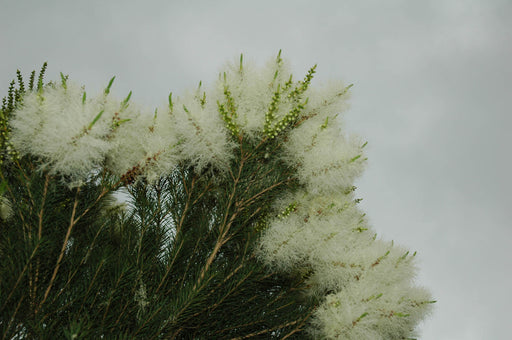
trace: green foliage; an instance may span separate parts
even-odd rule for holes
[[[18,157],[9,143],[9,117],[27,90],[18,71],[18,89],[13,82],[1,108],[1,172],[2,194],[12,207],[12,215],[0,221],[0,334],[3,339],[168,339],[306,338],[303,330],[316,305],[300,293],[306,288],[301,278],[271,272],[254,257],[253,249],[263,222],[273,213],[269,205],[284,192],[294,190],[298,185],[293,179],[293,171],[276,157],[268,158],[267,153],[280,153],[282,142],[275,132],[287,125],[292,117],[269,127],[269,138],[259,142],[249,141],[240,136],[234,122],[236,107],[227,87],[225,93],[226,103],[218,105],[227,125],[238,138],[238,149],[226,177],[216,176],[214,168],[200,171],[182,163],[169,175],[149,184],[142,178],[135,182],[103,171],[94,174],[80,187],[69,189],[62,177],[39,169],[41,160],[30,155]],[[27,91],[42,91],[45,63],[34,88],[35,71],[31,75]],[[300,95],[311,79],[306,78],[303,84],[290,92],[300,109]],[[125,197],[125,203],[119,203],[119,196]],[[113,77],[104,93],[111,88]],[[130,94],[123,103],[127,106]],[[173,104],[169,95],[170,111]],[[91,125],[101,116],[101,111]]]

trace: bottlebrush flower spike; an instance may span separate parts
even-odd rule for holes
[[[150,182],[170,174],[179,162],[191,167],[199,174],[208,167],[226,173],[236,158],[234,152],[243,153],[243,147],[253,147],[251,156],[262,154],[261,164],[267,164],[270,157],[276,157],[296,186],[288,192],[282,192],[273,203],[274,214],[255,224],[261,235],[255,251],[258,259],[275,271],[296,277],[308,285],[306,296],[318,305],[310,320],[309,331],[314,338],[339,339],[405,339],[415,334],[415,326],[430,312],[432,303],[429,292],[413,283],[416,271],[415,258],[404,248],[377,238],[354,196],[354,181],[363,171],[366,159],[363,153],[364,144],[360,138],[345,135],[342,129],[339,114],[346,109],[350,86],[334,82],[322,87],[312,86],[314,66],[301,81],[293,81],[289,65],[279,56],[261,69],[243,60],[229,65],[212,87],[190,92],[179,98],[169,97],[169,106],[150,114],[130,103],[130,95],[121,102],[108,97],[113,78],[104,92],[89,100],[83,90],[62,77],[62,85],[39,86],[37,91],[26,94],[11,120],[13,145],[20,155],[32,154],[43,159],[41,169],[65,175],[68,186],[77,186],[102,167],[121,178],[125,184],[131,184],[142,176]],[[281,152],[254,150],[271,144]],[[7,202],[1,201],[2,216],[6,216]]]
[[[110,150],[111,146],[106,137],[109,133],[110,127],[105,117],[114,110],[115,104],[109,100],[94,100],[83,102],[84,90],[77,85],[66,82],[61,86],[53,84],[46,86],[38,91],[25,95],[22,106],[14,112],[14,116],[11,121],[12,131],[12,142],[15,148],[22,154],[32,154],[43,158],[42,169],[48,169],[50,173],[59,173],[67,176],[69,186],[77,186],[90,175],[92,171],[100,166],[105,156]]]

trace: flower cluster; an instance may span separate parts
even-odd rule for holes
[[[292,194],[278,202],[276,206],[285,211],[293,201],[293,210],[287,214],[281,214],[273,220],[265,231],[260,244],[259,254],[261,259],[277,270],[300,275],[310,287],[309,293],[322,301],[315,314],[312,331],[317,338],[340,339],[398,339],[413,334],[414,327],[429,309],[430,301],[429,293],[422,288],[412,286],[412,280],[416,271],[413,261],[414,255],[390,242],[377,239],[358,208],[352,190],[338,193],[326,192],[313,193],[302,191]]]
[[[41,158],[41,170],[46,170],[53,174],[63,175],[63,180],[71,187],[79,186],[100,170],[105,169],[123,178],[126,183],[130,183],[142,176],[148,180],[152,181],[171,172],[178,162],[187,161],[200,170],[209,165],[216,167],[225,167],[231,155],[231,149],[223,123],[213,105],[199,105],[194,98],[187,96],[178,101],[179,107],[173,110],[171,105],[152,114],[129,102],[131,93],[122,102],[109,97],[111,81],[103,93],[89,100],[83,88],[68,82],[64,80],[60,86],[52,83],[40,91],[28,93],[24,98],[23,105],[16,110],[11,121],[12,131],[12,144],[21,155],[30,154]]]
[[[365,163],[363,149],[366,144],[355,137],[346,138],[341,131],[338,115],[344,108],[348,88],[334,83],[320,91],[309,91],[309,101],[287,136],[285,144],[285,160],[297,169],[297,178],[303,185],[303,189],[287,196],[276,202],[277,217],[269,223],[262,236],[258,253],[261,260],[278,270],[299,275],[305,280],[310,288],[309,293],[322,301],[315,313],[310,331],[316,338],[339,339],[398,339],[414,335],[414,328],[429,310],[432,302],[426,289],[412,285],[416,270],[412,256],[407,250],[377,238],[357,205],[359,200],[354,197],[353,180],[361,174]]]
[[[14,117],[11,121],[12,131],[12,144],[20,154],[31,154],[40,157],[43,161],[42,168],[48,168],[51,173],[61,173],[69,176],[70,185],[79,185],[87,176],[101,165],[105,156],[112,149],[107,137],[110,132],[110,127],[105,117],[113,111],[118,109],[114,103],[106,98],[87,100],[84,90],[74,84],[63,83],[62,86],[53,85],[47,86],[44,91],[31,92],[25,96],[22,106],[15,112]]]
[[[219,170],[224,170],[229,166],[229,162],[232,157],[234,145],[232,140],[229,136],[229,126],[226,125],[218,111],[218,107],[216,102],[211,100],[208,93],[203,92],[200,98],[197,93],[189,93],[180,98],[178,98],[173,106],[173,121],[178,138],[180,142],[178,148],[183,159],[200,171],[210,166]]]
[[[12,143],[20,155],[31,154],[43,159],[41,168],[64,175],[70,186],[77,186],[102,167],[119,176],[127,184],[142,176],[150,181],[170,173],[180,161],[195,167],[200,172],[206,168],[227,169],[238,141],[244,138],[254,141],[273,141],[278,136],[285,152],[274,155],[294,169],[301,189],[287,194],[274,203],[276,215],[263,230],[257,252],[259,259],[277,271],[301,276],[309,286],[309,294],[320,302],[311,321],[310,331],[317,338],[338,339],[397,339],[412,336],[416,325],[429,310],[431,304],[429,292],[413,283],[415,273],[414,256],[405,249],[377,238],[358,207],[353,185],[355,178],[362,173],[365,163],[363,152],[365,144],[358,138],[345,136],[341,129],[339,113],[345,110],[349,87],[333,82],[322,88],[310,87],[315,68],[311,68],[303,80],[294,82],[287,63],[279,55],[262,69],[249,64],[230,64],[211,89],[202,91],[201,87],[174,100],[169,96],[169,105],[151,114],[129,103],[130,96],[120,102],[109,97],[110,84],[104,92],[89,100],[83,89],[73,84],[50,85],[39,91],[28,94],[12,120]],[[0,200],[2,218],[7,215],[8,203]]]
[[[358,200],[354,196],[353,182],[363,171],[366,159],[363,154],[364,142],[355,136],[346,137],[342,132],[339,114],[345,110],[350,87],[335,81],[319,88],[309,87],[315,67],[311,69],[301,81],[293,82],[288,65],[279,56],[261,69],[250,64],[231,64],[220,77],[212,96],[216,101],[224,121],[233,135],[243,134],[249,138],[272,139],[282,134],[285,152],[278,156],[297,171],[296,176],[303,188],[297,192],[290,193],[275,203],[277,215],[264,229],[257,252],[260,259],[276,270],[302,276],[310,288],[308,293],[321,301],[312,321],[310,330],[315,338],[342,339],[398,339],[413,336],[415,326],[431,308],[430,294],[423,288],[414,286],[413,279],[415,274],[414,257],[406,249],[378,239],[357,206]]]

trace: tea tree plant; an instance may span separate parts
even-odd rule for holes
[[[3,339],[37,338],[232,339],[261,338],[404,339],[413,335],[417,323],[429,312],[432,301],[426,290],[413,284],[415,254],[376,237],[357,205],[353,183],[366,163],[361,139],[345,137],[338,114],[344,110],[350,87],[335,82],[319,88],[312,85],[316,65],[296,82],[280,54],[263,68],[241,61],[227,67],[212,86],[198,88],[179,97],[169,96],[168,105],[150,113],[131,102],[131,93],[119,101],[110,95],[113,78],[102,93],[92,96],[62,74],[60,80],[44,84],[45,63],[37,79],[34,71],[26,85],[19,71],[2,104],[0,115],[0,168],[0,333]]]

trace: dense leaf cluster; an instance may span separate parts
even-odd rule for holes
[[[268,153],[281,153],[281,137],[257,141],[244,139],[242,134],[233,134],[236,149],[227,174],[218,177],[214,168],[196,170],[188,164],[179,164],[171,174],[150,184],[142,179],[132,182],[103,170],[93,174],[83,185],[70,189],[60,176],[40,168],[41,160],[31,155],[18,156],[9,144],[9,116],[22,101],[25,91],[41,91],[44,66],[36,86],[33,72],[27,89],[18,71],[18,87],[12,84],[1,110],[1,203],[10,213],[0,219],[0,339],[168,339],[306,338],[303,330],[315,308],[315,302],[304,298],[305,285],[298,277],[270,271],[254,257],[253,249],[259,233],[272,211],[271,203],[283,193],[293,191],[296,185],[292,170],[276,157],[268,157]]]

